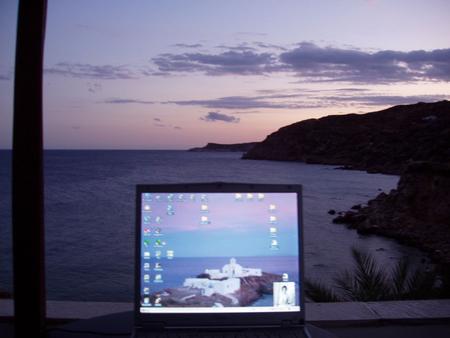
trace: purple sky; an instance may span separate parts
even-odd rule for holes
[[[209,193],[207,202],[201,203],[198,193],[195,202],[188,200],[170,203],[174,209],[175,215],[167,215],[166,210],[168,204],[167,199],[167,194],[162,194],[161,202],[153,201],[148,204],[152,207],[152,212],[143,214],[151,216],[150,228],[153,235],[155,227],[160,227],[164,236],[158,237],[151,236],[143,237],[153,241],[158,238],[167,242],[165,249],[172,249],[177,251],[177,256],[190,257],[210,256],[217,257],[233,255],[238,256],[277,256],[294,255],[298,254],[297,209],[297,199],[295,193],[266,193],[263,200],[258,200],[256,192],[253,199],[248,200],[245,193],[241,201],[236,201],[233,193]],[[277,227],[278,250],[270,250],[271,238],[269,231],[270,227]],[[207,216],[210,223],[202,225],[200,216]],[[200,207],[203,203],[208,206],[208,212],[201,212]],[[269,222],[270,215],[277,217],[275,225]],[[157,215],[163,218],[158,225],[154,221]],[[275,211],[269,211],[269,204],[273,204],[277,207]],[[152,248],[148,250],[156,250]]]
[[[399,104],[450,99],[450,21],[448,17],[450,2],[444,0],[422,1],[401,0],[367,1],[360,0],[328,1],[183,1],[81,1],[49,0],[45,58],[44,101],[45,121],[45,144],[46,148],[165,149],[183,149],[211,142],[229,143],[262,140],[268,134],[283,126],[300,120],[332,114],[368,112]],[[0,148],[11,147],[14,47],[17,1],[5,0],[0,3]]]

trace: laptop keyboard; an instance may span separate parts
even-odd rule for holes
[[[230,331],[200,331],[190,332],[186,331],[180,332],[142,332],[137,335],[137,338],[194,338],[196,337],[205,338],[209,337],[214,338],[302,338],[306,337],[302,329],[296,328],[298,329],[280,329],[258,330]]]

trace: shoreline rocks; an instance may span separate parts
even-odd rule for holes
[[[367,205],[346,212],[334,218],[333,222],[339,224],[345,224],[350,228],[356,229],[360,234],[375,234],[397,239],[401,242],[418,248],[428,252],[433,259],[445,264],[450,264],[450,165],[423,162],[410,165],[402,175],[398,184],[397,189],[393,189],[390,193],[380,193],[376,198],[369,201]]]

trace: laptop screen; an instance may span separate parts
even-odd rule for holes
[[[142,192],[140,196],[140,262],[139,266],[140,302],[140,313],[204,313],[287,312],[300,311],[299,230],[298,198],[295,192],[263,192],[166,193]]]

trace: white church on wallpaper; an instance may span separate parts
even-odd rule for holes
[[[205,269],[204,273],[209,275],[211,278],[189,278],[185,279],[183,286],[200,289],[202,290],[202,294],[209,296],[215,293],[224,295],[231,294],[240,289],[240,278],[252,276],[262,276],[262,270],[255,268],[245,268],[236,263],[236,258],[231,258],[229,264],[225,264],[222,268],[222,270],[218,269]]]

